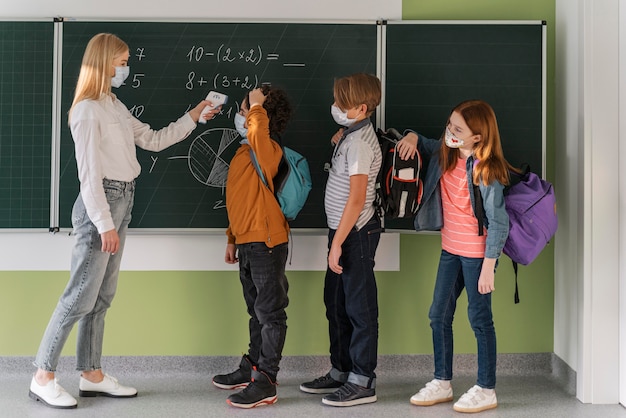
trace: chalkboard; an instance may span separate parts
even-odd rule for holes
[[[401,131],[410,128],[430,138],[440,138],[452,108],[462,101],[469,99],[483,99],[492,106],[497,118],[505,156],[514,167],[527,162],[533,171],[543,174],[543,144],[545,128],[542,121],[545,110],[543,100],[544,91],[542,74],[543,64],[542,54],[544,24],[540,22],[528,23],[456,22],[452,23],[404,21],[396,24],[388,23],[386,33],[386,62],[385,127],[393,127]],[[387,222],[387,228],[412,229],[412,222]]]
[[[230,99],[217,119],[199,127],[185,141],[160,153],[137,151],[142,168],[131,227],[152,229],[223,228],[228,224],[224,207],[224,182],[229,162],[239,142],[232,119],[246,90],[267,82],[286,89],[292,100],[296,114],[283,138],[284,143],[308,157],[315,185],[304,210],[292,225],[297,228],[326,228],[322,196],[327,176],[324,166],[331,154],[329,138],[338,129],[329,114],[334,78],[356,72],[377,73],[384,83],[384,95],[380,110],[381,127],[410,128],[430,137],[439,137],[451,108],[464,99],[481,98],[490,103],[497,114],[505,155],[513,165],[528,162],[535,173],[545,171],[545,22],[445,22],[425,21],[328,23],[294,22],[242,23],[230,22],[120,22],[64,21],[59,18],[57,23],[41,21],[0,21],[0,228],[71,228],[70,213],[79,188],[72,139],[67,126],[67,116],[84,49],[89,39],[98,32],[113,32],[130,44],[131,77],[116,93],[134,115],[158,129],[173,121],[213,90],[227,94]],[[411,222],[386,222],[389,229],[412,229]],[[60,151],[53,146],[56,129],[60,129]],[[60,29],[61,42],[55,43],[56,28]],[[53,163],[60,176],[51,175]],[[61,64],[55,72],[55,59]]]
[[[48,228],[50,224],[52,109],[54,33],[54,23],[50,22],[0,21],[0,228]]]
[[[323,167],[331,155],[330,138],[338,128],[329,114],[333,100],[332,89],[334,78],[356,72],[376,73],[377,59],[377,27],[375,23],[225,23],[131,22],[71,22],[64,22],[62,64],[63,72],[60,174],[60,227],[70,227],[71,208],[79,190],[73,144],[66,117],[70,106],[83,52],[89,39],[99,32],[115,33],[130,46],[130,75],[124,86],[114,91],[136,117],[157,129],[176,119],[213,90],[227,94],[230,98],[220,115],[205,125],[201,125],[184,141],[159,153],[137,152],[143,170],[137,181],[136,201],[130,226],[134,228],[222,228],[227,226],[224,198],[225,173],[240,140],[233,126],[233,118],[246,91],[265,83],[284,88],[288,93],[295,109],[295,115],[283,137],[283,143],[295,149],[307,157],[313,177],[313,188],[306,206],[291,226],[298,228],[326,228],[323,204],[323,191],[327,176]]]

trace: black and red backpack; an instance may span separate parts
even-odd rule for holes
[[[377,134],[382,153],[382,164],[377,179],[377,190],[376,203],[381,219],[411,218],[417,213],[422,199],[423,185],[421,173],[422,169],[422,159],[418,151],[412,159],[402,160],[397,154],[397,143],[403,137],[396,129],[390,128],[385,131],[378,129]]]

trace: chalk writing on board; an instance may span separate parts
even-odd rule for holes
[[[257,45],[250,48],[234,49],[222,43],[218,48],[216,52],[212,51],[208,51],[202,46],[192,46],[186,56],[189,58],[189,62],[199,62],[206,57],[215,58],[218,63],[226,62],[227,63],[238,61],[248,63],[256,66],[263,60],[263,52],[261,46]],[[274,56],[278,56],[278,54],[273,54]]]
[[[267,69],[263,67],[262,74],[255,67],[264,62],[271,66],[278,65],[284,68],[295,67],[306,67],[306,63],[296,62],[283,62],[283,56],[275,52],[266,53],[260,45],[236,48],[223,43],[216,47],[192,45],[186,49],[185,62],[194,67],[186,71],[187,79],[177,78],[188,92],[197,89],[213,89],[225,92],[233,96],[232,91],[249,91],[270,82],[261,80]],[[231,159],[236,151],[241,136],[234,128],[216,127],[202,132],[194,138],[186,151],[166,158],[168,160],[181,160],[187,162],[188,169],[193,178],[203,186],[220,190],[221,194],[214,199],[213,209],[224,209],[224,192]],[[144,80],[151,82],[153,75],[138,63],[150,63],[153,54],[151,49],[140,46],[135,51],[138,72],[132,74],[125,84],[135,90],[142,90]],[[226,119],[231,127],[233,114],[239,111],[240,103],[235,100],[222,107],[216,117],[220,116]],[[151,107],[149,103],[144,104],[140,101],[128,109],[134,117],[140,118],[147,108]],[[158,165],[159,155],[150,156],[146,172],[151,173],[159,173]],[[185,111],[190,111],[194,104],[190,103]],[[140,92],[137,97],[143,97]],[[196,64],[201,64],[201,69]]]
[[[259,65],[264,58],[268,61],[276,61],[280,58],[280,54],[276,53],[270,53],[264,54],[262,47],[258,45],[248,48],[235,49],[225,44],[221,44],[215,51],[211,50],[204,47],[195,45],[191,46],[186,56],[189,62],[200,62],[206,59],[214,59],[218,63],[242,63],[253,67]],[[259,86],[259,78],[257,74],[233,74],[217,73],[211,78],[201,74],[198,74],[194,71],[189,71],[187,82],[185,86],[187,90],[192,90],[195,86],[204,87],[212,80],[212,87],[216,89],[227,89],[233,87],[239,88],[243,90],[251,90]],[[306,63],[297,63],[283,63],[283,67],[305,67]]]

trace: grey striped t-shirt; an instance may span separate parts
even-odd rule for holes
[[[350,133],[336,145],[334,150],[325,191],[325,209],[328,227],[332,229],[337,229],[350,192],[350,176],[360,174],[368,175],[367,195],[365,203],[356,223],[357,230],[361,228],[374,216],[375,209],[373,204],[375,196],[375,186],[376,178],[382,162],[382,156],[378,139],[370,122],[362,128]]]

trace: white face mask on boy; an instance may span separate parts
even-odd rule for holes
[[[239,113],[235,113],[234,120],[234,124],[236,129],[242,138],[247,138],[247,134],[248,130],[244,125],[246,120],[246,117],[245,117]]]
[[[111,82],[111,86],[117,88],[119,88],[127,78],[129,75],[130,71],[130,67],[128,66],[116,66],[115,69],[115,76],[112,77]]]
[[[336,123],[343,126],[348,127],[349,127],[355,123],[357,119],[355,118],[351,119],[347,117],[347,112],[344,112],[340,110],[337,106],[333,104],[331,107],[331,114]]]

